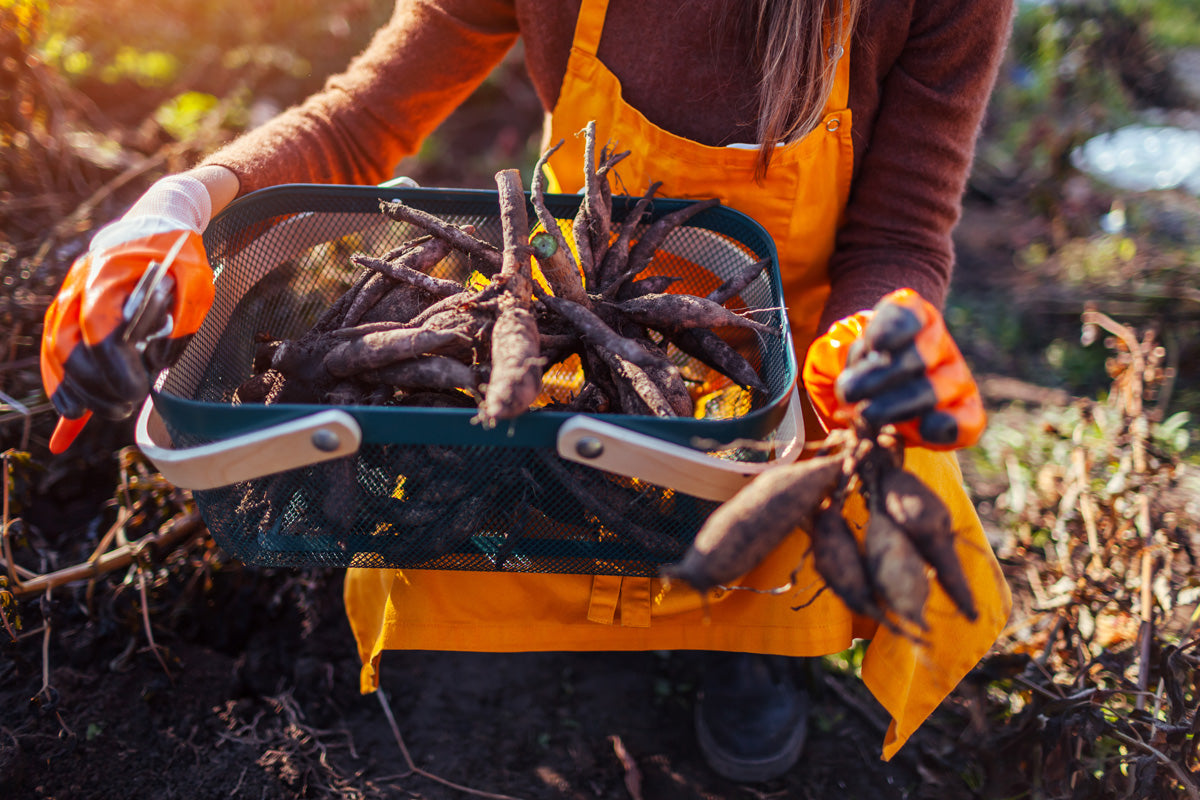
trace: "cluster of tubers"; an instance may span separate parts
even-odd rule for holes
[[[956,551],[952,517],[944,502],[920,478],[903,467],[903,443],[887,429],[871,435],[860,429],[837,429],[817,445],[818,454],[793,464],[770,469],[747,485],[710,515],[681,560],[664,568],[664,575],[683,580],[701,592],[741,579],[797,527],[808,534],[814,569],[829,588],[854,612],[873,619],[899,633],[912,636],[914,629],[927,630],[925,607],[929,589],[929,567],[959,612],[974,622],[978,615],[973,596]],[[856,536],[844,513],[846,496],[856,489],[866,501],[869,516],[861,537]]]
[[[574,251],[545,203],[541,170],[557,146],[546,152],[535,169],[531,197],[540,225],[531,236],[524,190],[517,170],[502,170],[496,177],[503,247],[478,239],[469,226],[459,227],[403,202],[380,203],[382,213],[426,233],[378,257],[360,254],[351,257],[359,271],[355,283],[299,338],[283,341],[260,334],[253,375],[235,391],[234,403],[477,404],[479,422],[489,427],[534,408],[542,395],[544,371],[574,355],[584,374],[580,390],[564,405],[570,410],[662,416],[692,416],[696,400],[667,350],[669,345],[748,389],[766,390],[755,368],[713,328],[740,328],[775,336],[780,330],[729,310],[722,304],[746,288],[766,268],[767,260],[751,263],[705,297],[665,290],[678,278],[661,275],[641,277],[669,233],[719,200],[697,201],[643,226],[660,183],[652,184],[624,219],[614,222],[609,173],[627,154],[602,149],[596,164],[594,123],[586,128],[585,194],[571,226]],[[430,275],[430,270],[454,251],[465,254],[478,281],[463,283]]]

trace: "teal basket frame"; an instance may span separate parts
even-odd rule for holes
[[[680,556],[717,503],[564,461],[555,450],[558,431],[575,413],[537,409],[489,430],[474,422],[475,410],[458,408],[335,406],[353,416],[362,431],[362,445],[355,456],[193,493],[216,542],[247,563],[289,566],[352,566],[649,575]],[[307,185],[289,185],[257,191],[234,202],[211,222],[204,239],[215,273],[216,301],[180,360],[159,381],[152,399],[176,447],[200,446],[303,417],[330,405],[233,405],[232,390],[250,374],[253,335],[264,328],[281,339],[301,334],[348,285],[355,271],[348,257],[353,252],[379,253],[421,233],[380,213],[379,202],[398,200],[458,224],[474,224],[478,237],[500,243],[497,195],[494,191]],[[751,355],[769,392],[755,392],[749,411],[735,415],[697,419],[605,414],[598,419],[669,442],[736,460],[764,460],[762,449],[725,447],[738,441],[771,439],[786,413],[796,377],[796,360],[787,323],[774,244],[759,223],[732,209],[717,207],[699,213],[669,238],[662,248],[696,270],[680,283],[722,281],[749,260],[769,259],[768,267],[741,295],[739,304],[779,332],[776,336],[755,335]],[[466,476],[467,496],[437,506],[422,495],[440,496],[445,483],[438,471]],[[577,195],[548,195],[545,202],[557,218],[572,218],[582,198]],[[654,202],[649,222],[693,201],[662,198]],[[633,198],[616,197],[613,216],[618,221],[632,208]],[[468,514],[482,495],[494,513]],[[445,530],[459,524],[474,529],[447,536]],[[533,512],[505,514],[523,503]]]

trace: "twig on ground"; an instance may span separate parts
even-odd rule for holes
[[[874,728],[881,733],[886,732],[890,724],[888,720],[882,719],[878,713],[867,706],[864,702],[845,687],[838,680],[827,674],[822,674],[822,682],[845,704],[858,713]]]
[[[2,509],[0,519],[0,546],[8,575],[9,584],[14,594],[18,594],[22,584],[21,579],[17,576],[16,562],[13,556],[10,534],[10,486],[9,453],[5,452],[0,460],[0,467],[3,471],[2,479]]]
[[[1200,793],[1191,777],[1182,767],[1159,750],[1147,743],[1129,736],[1117,730],[1113,729],[1108,731],[1110,735],[1129,746],[1142,751],[1154,757],[1160,762],[1167,767],[1172,774],[1183,786],[1192,800],[1200,800]]]
[[[42,685],[38,693],[39,697],[42,693],[51,691],[49,672],[49,649],[52,631],[52,627],[48,612],[43,612],[44,631],[43,635],[42,652]],[[51,598],[51,588],[47,587],[44,594],[44,602],[48,605]]]
[[[11,642],[15,642],[19,641],[19,637],[12,625],[9,621],[1,603],[0,605],[0,623],[3,623],[3,627],[10,638]],[[0,588],[0,596],[1,596],[8,591]],[[11,592],[7,594],[11,596]]]
[[[33,413],[29,407],[15,398],[0,390],[0,401],[7,405],[23,417],[23,430],[19,449],[23,451],[28,451]],[[2,373],[0,373],[0,378],[2,378]]]
[[[642,774],[637,764],[618,735],[610,735],[608,738],[612,744],[614,752],[622,766],[624,775],[624,784],[632,800],[643,800],[642,787]]]
[[[93,561],[78,564],[22,582],[11,590],[17,597],[27,597],[74,581],[85,580],[128,566],[134,559],[135,553],[139,546],[153,547],[162,550],[171,549],[205,530],[204,524],[197,511],[180,515],[154,533],[111,551]]]
[[[227,742],[252,748],[260,753],[256,763],[270,771],[275,771],[302,796],[338,798],[342,800],[364,800],[369,794],[350,783],[363,777],[360,771],[347,778],[330,759],[330,751],[336,747],[346,749],[352,758],[359,759],[350,731],[344,728],[333,730],[315,728],[306,724],[303,711],[291,691],[287,690],[277,695],[262,697],[270,710],[259,709],[249,722],[243,722],[236,714],[237,703],[229,701],[218,715],[227,725],[230,730],[217,732],[217,747]],[[369,780],[364,786],[375,796],[377,787]],[[341,736],[345,742],[326,741],[332,736]],[[260,732],[259,726],[266,719],[267,729]]]
[[[788,796],[788,790],[782,790],[774,792],[764,792],[749,786],[740,786],[739,788],[748,793],[759,800],[772,800],[775,798],[783,798]],[[806,789],[806,796],[811,796]]]
[[[174,678],[161,654],[155,641],[150,620],[146,587],[145,571],[139,559],[137,568],[139,593],[141,601],[141,614],[148,644],[171,684],[175,683]]]
[[[1155,557],[1153,551],[1148,548],[1141,551],[1141,573],[1140,612],[1138,665],[1138,689],[1143,692],[1149,689],[1149,682],[1155,625],[1153,605],[1152,583]],[[1138,711],[1144,710],[1144,699],[1139,695],[1135,706]],[[1141,500],[1149,499],[1142,495]]]
[[[62,729],[69,738],[75,738],[75,733],[66,723],[58,709],[59,693],[50,683],[49,652],[52,631],[52,627],[48,607],[51,595],[51,589],[47,586],[44,596],[42,613],[44,625],[44,632],[42,646],[42,686],[33,698],[45,713],[53,713]]]
[[[425,770],[417,766],[412,759],[390,706],[388,699],[382,688],[378,688],[375,692],[406,764],[412,774],[416,774],[443,785],[471,795],[499,800],[520,800],[508,795],[498,794],[475,789],[455,783]]]

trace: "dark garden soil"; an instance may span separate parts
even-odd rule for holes
[[[41,656],[36,641],[19,648],[0,695],[4,710],[2,764],[6,798],[113,798],[464,797],[468,794],[409,771],[378,699],[357,694],[357,665],[350,636],[336,609],[337,576],[328,576],[314,592],[323,616],[309,632],[290,602],[272,604],[270,595],[287,578],[235,575],[226,600],[205,611],[221,620],[247,619],[241,641],[201,640],[158,628],[155,641],[163,648],[171,677],[144,646],[123,658],[128,633],[103,634],[86,622],[51,648],[49,678],[56,695],[53,707],[29,702],[41,685]],[[700,658],[678,653],[511,654],[389,653],[384,657],[383,686],[416,766],[451,781],[494,794],[531,798],[615,798],[631,796],[626,781],[639,780],[641,798],[827,797],[919,797],[918,743],[889,765],[878,761],[882,718],[857,685],[824,675],[815,686],[810,746],[791,775],[767,785],[740,787],[714,776],[700,759],[691,735],[691,709]],[[850,706],[839,693],[856,698]]]

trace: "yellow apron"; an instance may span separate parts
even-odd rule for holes
[[[377,688],[380,656],[387,649],[492,652],[716,649],[810,657],[843,651],[857,638],[871,638],[862,667],[863,680],[893,718],[882,752],[889,759],[989,648],[1008,617],[1009,592],[968,497],[954,455],[910,449],[905,463],[946,498],[961,536],[958,550],[976,595],[980,616],[974,625],[956,613],[947,596],[934,585],[926,610],[932,629],[923,647],[852,614],[828,591],[800,612],[793,610],[822,584],[803,556],[808,538],[796,534],[740,582],[745,586],[765,589],[784,585],[795,566],[804,562],[791,595],[714,590],[706,603],[689,587],[649,578],[449,571],[349,569],[345,584],[345,605],[363,663],[361,685],[365,693]],[[776,241],[797,352],[805,352],[813,338],[829,289],[826,267],[849,192],[853,160],[848,102],[849,44],[837,64],[835,84],[821,125],[801,141],[778,148],[764,183],[754,182],[754,150],[705,146],[661,130],[623,100],[619,81],[596,57],[608,0],[584,0],[559,100],[550,120],[549,141],[566,140],[551,162],[553,191],[575,192],[582,186],[583,128],[595,119],[599,144],[609,141],[632,154],[617,167],[624,185],[635,192],[653,180],[663,181],[660,197],[716,198],[758,220]]]

